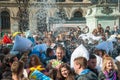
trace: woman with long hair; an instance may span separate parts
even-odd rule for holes
[[[74,74],[71,69],[69,65],[66,63],[62,63],[59,69],[58,68],[57,76],[57,80],[75,80]]]
[[[24,76],[23,77],[24,64],[22,61],[14,61],[11,67],[12,75],[12,79],[15,80],[21,80]]]
[[[38,56],[36,55],[32,55],[31,57],[30,55],[29,67],[30,68],[31,67],[35,67],[39,65],[43,65],[42,64]]]
[[[117,67],[114,62],[112,58],[110,57],[104,57],[103,60],[102,66],[102,70],[99,74],[98,78],[100,79],[98,80],[119,80],[118,77],[118,72],[117,74],[118,70]]]
[[[40,60],[38,56],[36,55],[31,55],[30,58],[29,64],[29,68],[27,69],[29,77],[30,75],[30,74],[36,70],[40,71],[47,75],[47,73]]]

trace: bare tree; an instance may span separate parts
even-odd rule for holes
[[[28,29],[29,19],[29,14],[28,10],[29,4],[29,0],[15,0],[18,6],[19,11],[18,14],[18,18],[19,26],[19,30],[23,32],[24,31],[27,29]]]

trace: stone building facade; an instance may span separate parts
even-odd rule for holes
[[[27,25],[29,29],[33,31],[38,30],[42,31],[45,30],[52,30],[57,27],[77,27],[77,26],[81,27],[86,25],[86,20],[85,16],[87,15],[87,11],[91,5],[96,4],[96,1],[94,0],[29,0],[29,6],[27,7],[28,11],[28,25]],[[14,32],[19,31],[19,25],[21,22],[19,20],[18,15],[20,11],[19,10],[19,4],[16,3],[16,0],[0,0],[0,30],[6,32]],[[22,29],[25,31],[26,29],[26,27]]]
[[[80,25],[80,22],[85,23],[85,19],[84,16],[85,16],[87,12],[86,12],[89,5],[91,5],[90,1],[88,0],[74,0],[76,1],[72,0],[46,0],[47,2],[44,3],[45,0],[42,1],[43,0],[30,0],[29,3],[29,25],[28,25],[31,30],[33,30],[38,29],[38,28],[40,24],[36,22],[39,22],[37,18],[37,17],[39,14],[40,13],[44,11],[43,8],[44,7],[46,6],[46,8],[48,7],[46,16],[48,16],[46,17],[50,19],[46,21],[49,22],[49,29],[54,23],[54,25],[59,24],[60,24],[60,22],[58,23],[59,22],[55,22],[53,21],[58,19],[52,19],[52,17],[57,17],[55,16],[54,16],[57,11],[61,12],[58,10],[60,9],[65,12],[64,13],[63,15],[66,17],[64,24],[77,24],[79,23]],[[17,18],[19,11],[18,5],[19,6],[16,2],[16,0],[1,0],[0,3],[0,26],[1,31],[13,32],[18,31],[19,31],[19,24],[18,20],[20,19]],[[48,24],[46,24],[47,25],[48,27]],[[59,18],[61,18],[60,16]],[[41,12],[40,11],[41,9]],[[53,20],[50,20],[51,19]],[[51,21],[53,22],[50,22]]]

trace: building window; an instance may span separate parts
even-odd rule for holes
[[[38,14],[37,17],[37,25],[38,31],[42,32],[47,31],[47,21],[46,23],[47,19],[47,14],[46,10],[42,9],[41,9],[36,13]]]
[[[49,0],[47,0],[36,0],[39,2],[45,2]],[[65,2],[65,0],[54,0],[57,2]]]
[[[4,29],[10,29],[10,16],[9,12],[5,11],[2,11],[1,14],[1,28]]]
[[[1,1],[11,1],[9,0],[0,0]]]
[[[84,0],[74,0],[74,2],[82,2]]]
[[[85,21],[85,17],[83,17],[82,13],[80,11],[76,11],[73,15],[73,17],[69,20],[76,21]]]
[[[18,21],[19,29],[20,31],[24,31],[28,30],[29,22],[29,15],[28,10],[24,9],[20,9],[17,14]]]
[[[45,2],[49,0],[47,0],[36,0],[39,2]]]
[[[56,0],[56,2],[65,2],[65,0]]]
[[[39,18],[37,18],[37,27],[38,31],[42,32],[47,31],[47,26],[46,21],[46,17],[45,17],[41,19]]]
[[[78,18],[82,17],[82,13],[79,11],[78,11],[74,13],[74,17],[77,18]]]

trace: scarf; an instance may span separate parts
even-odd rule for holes
[[[106,80],[116,80],[117,79],[116,72],[117,71],[110,71],[109,73],[106,71],[104,71],[105,77],[106,75]]]
[[[91,71],[89,69],[85,69],[78,75],[83,75],[89,73]]]

